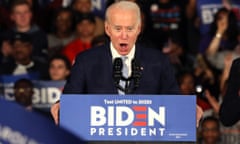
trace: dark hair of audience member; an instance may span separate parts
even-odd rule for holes
[[[15,0],[11,2],[11,12],[13,12],[14,8],[19,5],[28,5],[28,6],[32,12],[32,7],[28,1],[24,0]]]
[[[226,31],[226,35],[230,40],[235,41],[233,40],[237,41],[238,31],[238,24],[236,16],[233,11],[229,10],[226,8],[221,8],[221,10],[220,8],[216,14],[215,14],[213,23],[212,23],[210,27],[210,31],[209,31],[212,36],[214,36],[216,34],[217,28],[217,22],[221,19],[220,14],[223,13],[227,13],[228,15],[228,26]]]
[[[65,12],[70,13],[70,17],[69,18],[72,23],[71,28],[71,30],[74,30],[74,23],[73,22],[74,18],[74,14],[71,8],[67,7],[61,7],[59,8],[54,11],[53,18],[52,20],[54,20],[50,23],[52,23],[51,31],[54,32],[56,32],[56,28],[55,24],[56,26],[56,22],[58,18],[58,17],[60,14]]]
[[[71,64],[67,58],[66,56],[59,54],[57,55],[55,55],[50,58],[50,62],[56,59],[60,59],[63,60],[68,70],[69,69],[70,70],[72,65]]]
[[[71,63],[66,56],[60,54],[58,55],[54,55],[54,56],[50,58],[49,65],[49,80],[64,80],[62,79],[66,80],[68,78],[72,64],[71,66]],[[64,64],[67,71],[69,71],[68,74],[65,75],[63,79],[63,76],[58,77],[60,76],[58,75],[59,73],[56,75],[52,75],[51,70],[52,66],[51,66],[53,61],[55,60],[61,60]],[[56,74],[55,71],[54,73]]]
[[[30,82],[32,81],[26,78],[22,78],[22,79],[17,80],[14,85],[14,88],[18,88],[16,87],[21,83],[25,83],[31,88],[35,87],[34,86],[32,82]]]

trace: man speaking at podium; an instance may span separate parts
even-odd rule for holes
[[[114,3],[106,9],[105,31],[110,38],[110,42],[102,46],[90,49],[78,55],[72,68],[70,77],[65,86],[63,93],[68,94],[118,94],[122,95],[127,94],[179,94],[178,86],[176,82],[173,69],[166,56],[162,54],[159,50],[150,47],[146,47],[136,42],[141,30],[141,15],[139,7],[135,3],[126,1],[122,1]],[[56,123],[58,123],[58,118],[59,104],[55,104],[51,110]]]

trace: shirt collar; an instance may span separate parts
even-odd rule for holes
[[[32,60],[29,64],[25,65],[17,63],[17,66],[25,67],[26,68],[30,68],[34,66],[34,62]]]

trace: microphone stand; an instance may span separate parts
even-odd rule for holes
[[[134,92],[139,86],[140,81],[142,73],[142,70],[139,63],[135,62],[137,61],[133,59],[132,62],[132,72],[130,77],[126,78],[122,75],[122,69],[123,65],[122,60],[121,58],[115,58],[113,64],[113,75],[114,81],[116,88],[117,88],[122,91],[126,94],[130,94]],[[122,80],[126,82],[125,87],[124,89],[121,85],[119,85],[120,80]],[[133,88],[130,87],[130,83],[133,79]]]

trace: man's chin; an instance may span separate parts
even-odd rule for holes
[[[118,53],[121,55],[127,55],[129,53],[129,49],[121,49],[117,51],[119,52]]]
[[[119,54],[122,55],[128,55],[129,52],[127,50],[126,52],[124,51],[125,52],[119,51]]]

